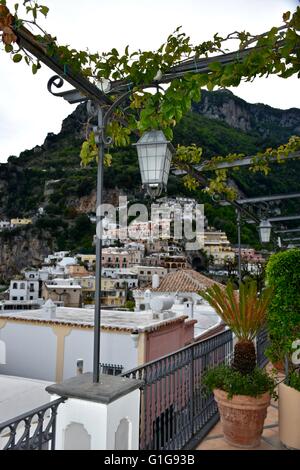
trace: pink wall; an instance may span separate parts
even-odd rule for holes
[[[151,332],[147,335],[146,354],[146,362],[149,362],[178,350],[190,343],[194,341],[194,324],[197,322],[193,320],[185,321],[184,320],[179,322],[168,325],[156,331]]]

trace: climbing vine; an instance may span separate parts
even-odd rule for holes
[[[10,11],[5,0],[0,0],[0,32],[4,51],[9,54],[14,62],[18,63],[24,60],[32,68],[32,73],[36,75],[42,64],[26,50],[19,45],[18,32],[21,28],[30,27],[35,39],[50,57],[55,57],[65,68],[81,74],[99,86],[104,81],[126,81],[131,92],[126,113],[120,108],[116,111],[121,119],[111,121],[108,131],[117,146],[128,146],[133,131],[141,133],[153,129],[162,129],[167,138],[172,140],[174,127],[190,109],[192,103],[201,101],[201,88],[206,86],[209,91],[219,87],[238,86],[242,80],[251,81],[258,77],[274,74],[285,79],[296,74],[300,77],[300,8],[283,14],[282,23],[257,36],[245,31],[229,33],[225,38],[216,33],[211,40],[194,45],[186,34],[178,27],[156,51],[130,51],[129,45],[121,52],[114,48],[110,51],[105,53],[78,50],[58,43],[57,38],[50,35],[39,25],[38,20],[41,15],[47,17],[50,8],[33,0],[25,0],[14,5]],[[234,62],[227,64],[211,60],[205,73],[199,73],[195,65],[195,72],[188,72],[179,77],[174,75],[164,87],[158,86],[165,74],[184,60],[194,60],[196,65],[198,59],[228,52],[231,40],[240,44]],[[200,184],[192,174],[192,166],[201,161],[202,151],[194,146],[183,147],[179,146],[175,158],[178,165],[190,169],[185,179],[186,186],[192,188]],[[299,146],[299,139],[293,137],[288,143],[275,150],[269,149],[257,155],[251,169],[255,171],[262,171],[267,174],[270,169],[270,157],[278,156],[278,161],[282,161],[284,156]],[[211,180],[208,190],[212,192],[226,191],[232,195],[232,189],[226,187],[227,171],[214,169],[214,164],[221,161],[231,162],[244,156],[239,154],[231,154],[224,157],[216,157],[207,165],[216,175]],[[84,165],[97,158],[97,146],[95,138],[92,132],[82,147],[81,156]],[[250,53],[243,55],[243,49],[252,47]],[[146,90],[147,86],[158,89],[153,93]],[[108,155],[105,160],[109,164],[112,158]],[[114,96],[109,95],[113,103]]]

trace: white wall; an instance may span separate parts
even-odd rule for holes
[[[57,338],[50,325],[40,326],[35,324],[15,323],[8,322],[5,327],[0,330],[0,341],[5,342],[6,354],[6,364],[0,364],[0,374],[56,382],[56,368]],[[65,345],[64,380],[75,376],[78,358],[84,360],[84,372],[93,372],[93,349],[94,333],[93,329],[73,329],[70,335],[65,338]],[[100,362],[118,365],[123,365],[126,371],[138,366],[138,353],[134,346],[130,333],[105,332],[101,331],[101,347]]]
[[[56,336],[50,327],[44,326],[33,325],[22,323],[12,323],[8,322],[5,327],[0,330],[0,340],[4,341],[6,345],[6,365],[0,365],[0,373],[5,375],[18,376],[28,378],[44,380],[54,382],[56,373]]]
[[[73,436],[73,442],[69,442],[69,450],[114,450],[117,430],[122,419],[126,419],[129,423],[128,450],[138,450],[139,446],[139,419],[140,391],[136,390],[107,405],[99,403],[71,398],[59,407],[57,417],[56,450],[65,450],[66,435],[71,424],[83,425],[82,431],[89,437],[90,445],[89,449],[82,446],[82,441],[79,434],[77,437]],[[60,397],[52,395],[51,401]]]
[[[124,334],[113,332],[110,333],[101,331],[100,348],[100,359],[101,363],[106,363],[118,365],[123,365],[126,370],[137,367],[138,363],[138,353],[134,346],[130,333]],[[83,359],[84,363],[84,372],[91,372],[93,369],[93,357],[94,335],[94,330],[74,329],[71,333],[65,340],[65,355],[64,380],[76,376],[76,365],[78,359]]]

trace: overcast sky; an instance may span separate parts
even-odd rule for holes
[[[299,3],[298,0],[129,0],[41,0],[40,3],[50,6],[50,12],[45,25],[50,34],[57,35],[60,44],[67,43],[77,48],[106,51],[114,47],[122,49],[129,45],[133,49],[157,49],[178,26],[182,25],[183,31],[190,35],[194,44],[209,39],[217,32],[224,35],[235,30],[245,30],[255,33],[261,32],[281,23],[282,13],[288,10],[294,10]],[[7,54],[0,52],[0,161],[5,162],[10,155],[18,155],[21,151],[42,144],[48,132],[59,132],[62,120],[75,108],[49,94],[46,87],[48,79],[54,74],[45,66],[35,77],[24,63],[13,64]],[[231,91],[251,103],[263,103],[283,109],[300,106],[299,82],[293,77],[286,80],[271,76],[267,79],[256,79],[254,83],[243,84]],[[7,0],[8,6],[12,5],[14,1]]]

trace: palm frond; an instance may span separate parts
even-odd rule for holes
[[[260,295],[258,295],[256,282],[252,280],[241,284],[239,291],[234,290],[233,284],[229,283],[225,289],[216,284],[199,294],[207,301],[220,317],[236,335],[239,340],[253,340],[260,330],[264,325],[266,321],[266,314],[272,295],[272,289],[268,288],[264,289]]]

